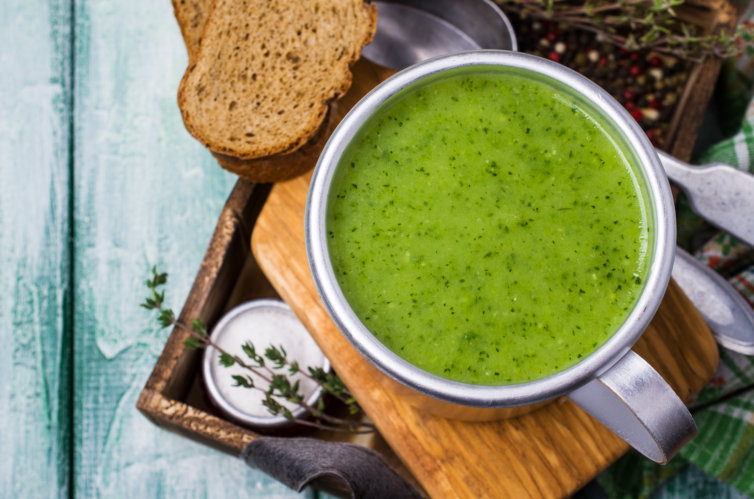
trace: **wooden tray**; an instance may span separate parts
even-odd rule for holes
[[[563,495],[572,492],[625,450],[625,446],[595,422],[566,403],[551,406],[558,414],[574,418],[583,426],[577,434],[589,433],[590,440],[578,440],[562,455],[557,454],[561,448],[529,437],[529,431],[548,424],[556,435],[567,433],[568,429],[560,421],[535,413],[526,419],[519,418],[510,422],[511,427],[499,443],[509,451],[504,462],[492,462],[481,453],[474,453],[473,460],[479,460],[480,471],[494,470],[496,483],[506,483],[504,490],[530,495]],[[210,329],[225,311],[248,299],[278,296],[248,249],[251,233],[271,186],[251,184],[240,179],[220,215],[216,229],[180,317],[185,321],[202,316]],[[184,350],[185,332],[174,328],[136,406],[156,424],[234,455],[259,435],[255,432],[226,420],[208,402],[200,375],[201,352]],[[716,350],[710,335],[701,333],[700,319],[676,287],[672,284],[654,324],[675,332],[694,330],[698,338],[688,358],[670,355],[675,345],[650,331],[638,346],[648,352],[657,351],[662,364],[658,368],[687,395],[697,390],[716,362]],[[669,137],[663,148],[683,159],[689,159],[703,112],[712,93],[721,61],[710,60],[694,66],[671,121]],[[453,490],[454,494],[484,495],[473,475],[452,472],[445,478],[433,462],[432,453],[418,452],[413,441],[397,447],[424,483],[429,475],[437,478],[437,484],[427,487],[432,492]],[[708,32],[733,23],[732,11],[725,1],[692,0],[687,12]],[[350,440],[378,450],[400,473],[412,477],[380,435]],[[431,418],[423,423],[438,433],[436,439],[427,444],[434,453],[444,449],[446,438],[459,438],[460,434],[446,431],[455,424]],[[368,404],[370,412],[382,412],[380,404],[406,411],[407,422],[392,421],[404,428],[419,416],[387,395]],[[354,90],[342,102],[341,111],[351,105],[356,97],[386,74],[372,67],[373,76],[355,81]],[[287,196],[300,203],[301,178],[278,188],[287,195],[277,198],[284,203]],[[286,240],[302,240],[297,228],[274,227],[275,238],[284,237],[280,231],[290,230]],[[308,276],[306,262],[298,259],[293,276]],[[331,440],[343,437],[316,431],[309,436]],[[358,373],[365,369],[357,359],[350,369]],[[518,458],[535,454],[535,459],[525,463]],[[688,338],[684,337],[678,350],[688,348]],[[677,323],[675,314],[666,312],[685,310]],[[282,294],[291,293],[279,278]],[[322,320],[327,319],[320,307],[315,314]],[[308,297],[316,302],[316,295],[308,288]],[[461,462],[463,454],[451,458]],[[690,370],[694,381],[685,377]],[[474,466],[467,462],[462,468]]]

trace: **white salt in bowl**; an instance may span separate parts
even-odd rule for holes
[[[264,356],[264,350],[271,346],[284,347],[288,360],[298,362],[300,368],[306,372],[308,367],[321,368],[326,371],[330,371],[330,363],[288,305],[281,300],[261,299],[242,303],[224,315],[214,328],[210,337],[213,342],[229,353],[251,364],[242,347],[247,341],[253,344],[258,354]],[[251,376],[255,385],[265,390],[270,385],[260,376],[235,363],[232,367],[224,367],[220,362],[220,351],[209,346],[203,358],[203,377],[210,399],[225,416],[238,423],[259,429],[278,429],[293,423],[281,415],[273,416],[262,403],[265,396],[261,390],[236,386],[232,375]],[[314,408],[321,395],[321,387],[314,381],[300,373],[288,375],[292,383],[298,381],[306,404]],[[304,407],[279,400],[298,419],[306,417],[307,411]],[[273,369],[273,363],[265,358],[265,364]],[[274,371],[289,374],[286,368]]]

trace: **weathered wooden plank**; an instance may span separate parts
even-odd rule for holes
[[[0,318],[3,347],[0,351],[0,453],[0,495],[11,497],[43,497],[66,496],[69,490],[70,368],[69,335],[65,332],[70,316],[68,310],[70,270],[69,263],[69,140],[70,116],[67,105],[70,97],[70,6],[68,1],[12,0],[0,2],[0,144]]]
[[[165,496],[214,496],[221,497],[298,495],[235,459],[161,429],[146,420],[135,408],[137,397],[164,343],[167,332],[154,333],[154,320],[138,304],[145,295],[144,282],[153,264],[171,273],[167,304],[179,311],[200,263],[221,208],[236,178],[220,169],[208,153],[185,132],[175,100],[176,89],[186,64],[185,50],[169,2],[142,0],[131,2],[89,1],[77,0],[75,12],[75,133],[74,220],[76,237],[75,248],[75,491],[80,496],[156,497]]]

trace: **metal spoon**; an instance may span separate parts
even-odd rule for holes
[[[706,220],[735,236],[750,245],[754,246],[754,176],[728,165],[717,163],[700,166],[693,166],[663,152],[657,151],[667,176],[687,194],[692,210]],[[754,312],[751,307],[731,285],[718,274],[678,247],[672,276],[700,312],[720,345],[730,350],[749,355],[754,355]]]
[[[474,49],[487,49],[518,50],[513,28],[504,13],[490,0],[466,0],[462,2],[455,0],[377,0],[372,3],[378,8],[378,27],[373,41],[363,49],[363,55],[371,61],[391,69],[399,70],[432,57]]]
[[[704,219],[735,236],[750,245],[754,246],[754,175],[721,163],[716,163],[700,166],[693,166],[679,160],[663,152],[657,151],[666,173],[673,182],[686,192],[693,210]]]
[[[680,248],[676,248],[676,256],[672,273],[673,278],[700,312],[720,345],[730,350],[749,355],[754,355],[754,311],[743,298],[725,279]]]

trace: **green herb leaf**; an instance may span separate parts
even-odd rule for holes
[[[249,376],[236,375],[232,375],[233,380],[237,383],[233,386],[237,386],[247,388],[254,388],[254,379]]]
[[[175,317],[171,309],[162,309],[158,316],[158,321],[163,328],[168,327],[172,325],[176,322]]]
[[[317,381],[324,384],[327,380],[325,371],[320,367],[312,368],[314,367],[308,367],[308,371],[311,377]]]
[[[285,351],[282,346],[279,348],[273,346],[269,346],[265,351],[265,357],[269,360],[274,363],[275,368],[279,369],[283,367],[287,362],[286,355]]]
[[[250,359],[257,364],[257,367],[263,367],[265,363],[264,359],[261,355],[257,354],[256,350],[254,346],[251,342],[248,341],[242,345],[242,349],[249,359]]]
[[[155,287],[159,286],[166,283],[168,274],[166,273],[163,273],[159,274],[155,274],[154,283]]]
[[[185,339],[183,343],[185,348],[189,350],[195,350],[204,348],[204,345],[196,338],[192,336],[190,336]]]
[[[219,360],[221,364],[222,365],[227,368],[233,366],[236,362],[233,356],[225,352],[221,352],[220,355]]]
[[[283,406],[278,402],[268,393],[262,403],[268,410],[272,415],[277,415],[283,410]]]
[[[203,318],[197,318],[192,320],[191,325],[191,329],[203,338],[207,337],[206,327],[202,319]]]

